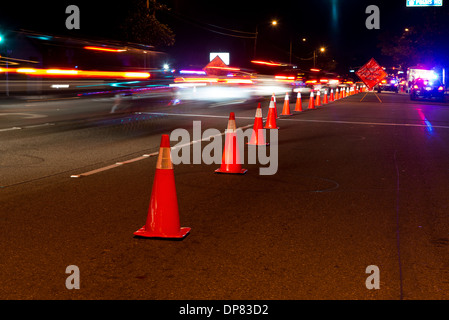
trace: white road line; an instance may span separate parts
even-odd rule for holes
[[[121,163],[118,163],[105,167],[97,169],[84,173],[77,175],[71,175],[71,178],[79,178],[85,176],[93,175],[93,174],[108,170],[122,165]]]
[[[394,123],[372,122],[363,122],[351,121],[329,120],[320,120],[300,119],[284,118],[280,117],[275,120],[278,121],[288,121],[301,122],[324,123],[349,124],[364,125],[390,126],[418,127],[428,127],[428,124],[408,124]],[[228,116],[207,115],[195,114],[189,114],[167,113],[145,112],[143,113],[146,114],[162,115],[173,116],[198,117],[223,118],[228,118]],[[255,118],[249,117],[240,117],[236,116],[236,120],[237,119],[253,120]],[[449,129],[449,126],[444,126],[432,125],[433,128],[438,128]]]
[[[26,119],[33,119],[49,117],[47,115],[43,115],[34,113],[10,113],[6,112],[8,113],[0,113],[0,116],[18,116],[22,117]]]
[[[19,127],[10,127],[12,128],[0,129],[0,132],[3,132],[16,130],[20,130],[23,128]]]
[[[47,126],[51,126],[55,124],[53,123],[43,123],[45,124],[31,125],[22,127],[25,129],[30,128],[35,128]]]
[[[16,130],[29,129],[42,127],[47,126],[51,126],[56,124],[52,123],[45,123],[43,124],[32,125],[21,127],[14,127],[2,129],[0,129],[0,132],[4,132]]]
[[[281,117],[276,120],[283,121],[305,122],[314,123],[323,123],[346,124],[365,125],[388,126],[418,127],[429,127],[424,124],[409,124],[393,123],[371,122],[342,121],[324,120],[293,119]],[[127,164],[142,160],[150,157],[157,156],[160,152],[156,152],[149,154],[145,154],[139,157],[124,161],[108,166],[77,175],[73,175],[70,177],[77,178],[92,175],[104,171],[115,168],[121,165]],[[169,116],[192,117],[221,118],[226,119],[230,117],[226,116],[197,114],[188,114],[151,112],[137,112],[136,114],[162,115]],[[202,141],[209,141],[212,137],[224,135],[225,131],[218,135],[211,136],[198,140],[192,141],[188,143],[171,148],[181,148]],[[255,119],[252,117],[236,117],[236,119],[253,120]],[[449,129],[449,126],[431,126],[434,128],[438,128]],[[251,128],[252,124],[237,128],[240,129]]]
[[[185,114],[171,113],[167,113],[147,112],[139,112],[135,114],[146,114],[161,115],[174,116],[193,117],[199,117],[220,118],[224,118],[228,119],[230,117],[228,116],[209,115],[195,114]],[[236,119],[243,119],[254,120],[254,117],[237,117],[236,115]]]
[[[209,106],[209,108],[215,108],[228,105],[241,104],[242,104],[246,101],[244,100],[240,100],[236,101],[226,102],[221,102],[215,103]]]
[[[344,121],[319,120],[296,119],[279,118],[275,120],[279,120],[291,121],[300,122],[304,122],[325,123],[350,124],[363,125],[367,125],[388,126],[393,126],[414,127],[428,127],[428,125],[426,124],[410,124],[392,123],[366,122]],[[449,129],[449,126],[444,126],[432,125],[432,128],[438,128]]]
[[[112,165],[93,170],[85,173],[73,175],[69,176],[72,178],[78,178],[87,176],[115,168],[122,165],[131,163],[135,162],[155,156],[159,155],[159,152],[155,152],[150,154],[145,154],[139,157],[124,161],[118,162]],[[219,134],[206,137],[200,140],[190,141],[192,142],[181,145],[175,145],[177,146],[171,148],[171,150],[177,149],[202,141],[208,141],[213,137],[221,136],[225,134],[225,132]],[[254,126],[251,124],[245,126],[237,128],[237,130],[240,129],[244,129]]]

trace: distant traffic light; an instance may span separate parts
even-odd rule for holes
[[[4,36],[0,35],[0,43],[2,43],[4,38],[2,37]]]

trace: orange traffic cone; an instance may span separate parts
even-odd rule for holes
[[[299,91],[297,94],[296,104],[295,102],[295,107],[294,111],[298,112],[302,112],[303,111],[302,109],[302,105],[301,94]]]
[[[143,227],[134,233],[133,235],[150,238],[184,238],[190,232],[191,228],[186,227],[180,228],[177,197],[175,185],[173,165],[171,161],[169,135],[162,135],[159,154],[156,166],[156,171],[153,184],[149,210],[146,223]]]
[[[267,118],[266,123],[264,128],[267,129],[279,129],[279,127],[277,127],[276,122],[275,108],[274,97],[272,96],[269,106],[269,109]]]
[[[326,89],[324,93],[323,104],[328,104],[328,100],[327,91]]]
[[[265,141],[263,133],[263,125],[262,112],[261,105],[259,102],[256,112],[254,124],[251,139],[248,145],[269,145],[269,143],[265,143]]]
[[[226,132],[224,151],[223,152],[221,165],[219,169],[215,170],[216,173],[244,174],[247,172],[247,169],[242,169],[240,162],[240,157],[237,142],[236,126],[235,121],[235,113],[231,111]]]
[[[282,115],[291,115],[290,110],[289,96],[287,92],[284,100],[283,110],[281,114]]]
[[[331,89],[330,92],[329,102],[334,102],[334,96],[333,89]]]
[[[321,106],[320,91],[319,89],[317,92],[315,104],[317,106]]]
[[[278,114],[276,102],[276,97],[274,92],[272,95],[272,98],[274,102],[275,115],[276,119],[278,118]]]
[[[314,96],[313,91],[311,91],[309,100],[308,109],[315,109]]]
[[[339,90],[337,86],[335,93],[334,101],[337,101],[339,98]]]

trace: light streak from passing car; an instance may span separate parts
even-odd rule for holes
[[[14,73],[23,74],[31,76],[54,77],[54,76],[63,77],[93,78],[134,78],[145,79],[150,78],[150,73],[144,72],[128,72],[106,71],[87,71],[71,69],[47,69],[25,68],[11,68],[7,69],[0,69],[0,72],[10,73]]]

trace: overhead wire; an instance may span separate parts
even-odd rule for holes
[[[215,30],[212,29],[208,27],[201,25],[201,22],[199,22],[191,18],[188,18],[181,15],[177,13],[172,12],[168,12],[169,14],[178,19],[190,24],[194,25],[198,27],[214,33],[220,34],[226,36],[249,39],[255,39],[256,37],[256,33],[230,29],[210,24],[204,23],[202,23],[212,27],[213,27],[233,32],[235,33],[252,34],[252,36],[239,35],[222,32]]]

